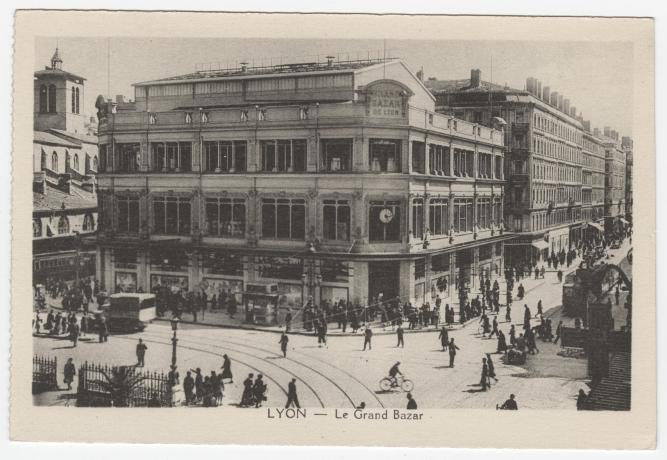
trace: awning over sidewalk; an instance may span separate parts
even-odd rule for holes
[[[588,224],[589,226],[594,228],[601,232],[604,232],[604,228],[599,224],[594,222],[589,222]]]
[[[537,249],[539,250],[543,250],[548,248],[549,247],[549,243],[543,240],[537,240],[539,241],[535,241],[531,242],[531,245]]]

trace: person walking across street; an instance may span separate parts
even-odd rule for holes
[[[71,385],[74,379],[76,372],[75,366],[72,358],[68,358],[68,359],[64,367],[64,383],[68,385],[67,390],[71,390],[72,386]]]
[[[495,369],[490,353],[486,353],[487,360],[488,370],[489,379],[493,378],[495,382],[499,382],[496,376]]]
[[[556,344],[561,337],[563,325],[563,321],[561,320],[557,326],[555,334],[555,338],[553,341],[554,344]]]
[[[449,341],[448,331],[445,326],[442,326],[441,330],[438,337],[440,340],[443,352],[447,349]]]
[[[370,351],[372,349],[371,342],[372,337],[373,333],[370,327],[367,326],[364,332],[364,340],[363,351],[367,350],[366,349],[367,344]]]
[[[489,374],[488,366],[486,358],[482,358],[482,367],[480,383],[481,387],[481,391],[487,391],[487,387],[490,387]]]
[[[283,356],[284,357],[286,357],[287,350],[287,346],[289,341],[289,338],[285,332],[284,331],[281,335],[279,342]]]
[[[231,361],[227,354],[224,354],[223,357],[222,374],[220,378],[221,382],[223,382],[228,379],[230,381],[227,383],[233,383],[233,375],[231,369]]]
[[[542,299],[538,300],[537,308],[537,312],[535,316],[536,318],[542,316],[543,316],[543,312]]]
[[[292,404],[297,408],[301,408],[298,399],[296,385],[296,378],[292,378],[288,385],[288,397],[287,402],[285,408],[289,408]]]
[[[397,335],[397,343],[396,347],[399,347],[404,348],[404,330],[401,325],[399,325],[396,331]]]
[[[70,339],[72,342],[72,347],[76,347],[79,339],[80,331],[79,325],[75,322],[71,323],[70,326]]]
[[[147,349],[147,347],[143,342],[141,338],[140,338],[138,343],[136,347],[137,365],[137,367],[144,367],[145,354]]]
[[[511,306],[508,304],[506,308],[506,313],[505,318],[506,322],[511,322]]]
[[[452,368],[454,367],[455,358],[456,356],[457,350],[461,350],[458,346],[454,344],[454,338],[451,338],[448,346],[449,354],[449,367]]]
[[[530,327],[531,313],[529,308],[527,304],[524,304],[524,329],[528,330]]]

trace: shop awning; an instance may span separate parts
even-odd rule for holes
[[[619,220],[623,223],[627,225],[629,225],[629,222],[624,218],[620,217]]]
[[[604,232],[604,228],[599,224],[594,222],[589,222],[588,224],[589,226],[594,228],[601,232]]]
[[[539,250],[543,250],[548,248],[549,247],[549,243],[543,240],[537,240],[539,241],[535,241],[531,242],[531,245],[537,249]]]

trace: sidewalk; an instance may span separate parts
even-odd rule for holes
[[[208,310],[203,312],[198,310],[196,323],[192,313],[183,312],[180,319],[181,324],[210,327],[227,328],[280,333],[284,331],[284,326],[263,326],[244,323],[244,315],[242,311],[236,313],[233,319],[225,310]],[[545,277],[535,280],[534,277],[521,279],[520,283],[524,286],[526,295],[546,284],[556,280],[556,271],[550,270],[545,273]],[[455,323],[446,329],[450,331],[462,329],[472,322],[479,321],[479,317],[475,317],[462,324],[456,321],[459,315],[459,303],[454,294],[442,299],[442,306],[449,304],[455,311]],[[331,321],[327,332],[327,336],[360,336],[365,328],[363,325],[356,334],[348,327],[346,333],[336,327],[336,321]],[[389,326],[385,326],[379,321],[370,322],[374,334],[385,335],[395,334],[395,330]],[[314,335],[314,331],[308,331],[301,327],[298,314],[294,321],[290,334],[294,334],[310,336]],[[432,326],[416,329],[404,328],[405,334],[438,332],[444,323],[440,323],[437,327]],[[62,310],[61,299],[51,297],[47,295],[46,299],[47,309]],[[507,304],[503,300],[506,295],[506,283],[503,277],[497,278],[500,287],[501,309]],[[563,276],[575,270],[582,259],[576,258],[569,267],[563,268]],[[94,301],[89,304],[89,310],[91,314],[99,311],[97,305]],[[164,322],[170,321],[170,316],[156,317],[155,321]],[[481,294],[479,290],[472,290],[470,300]],[[522,302],[515,298],[514,305],[518,305]],[[514,291],[518,286],[520,282],[515,282]]]

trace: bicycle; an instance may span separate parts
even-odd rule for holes
[[[399,388],[405,392],[410,392],[415,387],[412,381],[403,377],[402,375],[398,375],[393,378],[389,377],[385,377],[379,381],[379,385],[382,391],[389,391],[395,388]]]

